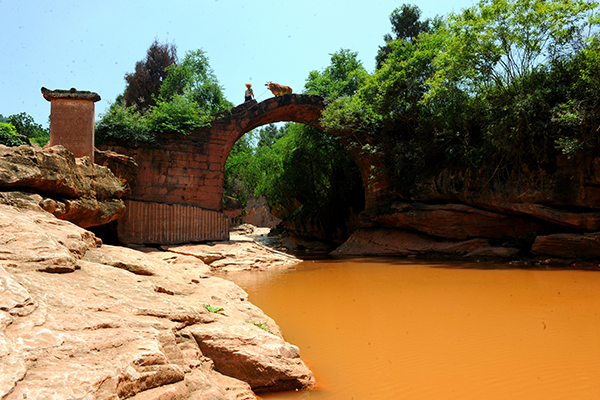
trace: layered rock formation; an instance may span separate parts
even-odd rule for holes
[[[0,203],[38,210],[45,210],[60,219],[72,222],[82,227],[88,227],[105,224],[122,216],[125,212],[125,206],[122,198],[127,192],[128,187],[125,180],[118,179],[109,168],[92,163],[88,157],[76,158],[62,146],[55,146],[46,150],[33,146],[8,147],[0,145]]]
[[[590,157],[578,159],[559,157],[553,169],[532,171],[524,167],[518,173],[502,178],[472,170],[466,172],[445,170],[433,177],[420,182],[412,188],[410,199],[379,204],[379,209],[367,209],[361,216],[361,228],[353,233],[352,237],[335,251],[336,254],[375,254],[420,255],[433,253],[475,256],[523,257],[600,258],[598,233],[600,235],[600,158]]]
[[[305,389],[315,384],[312,374],[300,358],[298,348],[284,341],[276,323],[248,301],[248,295],[234,283],[209,275],[220,267],[201,261],[211,253],[197,248],[176,253],[149,249],[145,252],[126,248],[103,245],[93,234],[68,222],[59,220],[48,213],[0,205],[0,380],[0,399],[145,399],[255,399],[254,392]]]

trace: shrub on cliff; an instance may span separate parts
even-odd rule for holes
[[[178,64],[171,65],[167,70],[168,74],[160,89],[160,96],[165,102],[169,102],[177,98],[178,95],[184,96],[185,98],[198,104],[205,113],[214,113],[232,108],[233,104],[224,98],[223,89],[220,85],[216,76],[209,63],[209,59],[203,50],[200,49],[187,52],[182,62]]]
[[[0,122],[0,144],[8,146],[17,146],[22,145],[26,143],[18,137],[17,129],[10,123]]]
[[[121,140],[136,145],[139,143],[155,143],[157,135],[148,128],[145,116],[133,107],[126,107],[122,100],[112,104],[108,112],[102,115],[95,128],[95,139],[96,143],[102,143],[108,140],[113,139]]]

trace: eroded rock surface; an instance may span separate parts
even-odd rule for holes
[[[231,282],[209,275],[210,268],[196,257],[157,251],[145,252],[103,245],[90,232],[45,213],[0,205],[0,370],[0,398],[9,400],[22,399],[197,399],[255,399],[254,391],[272,391],[309,388],[315,383],[312,374],[301,360],[296,347],[284,341],[275,322],[248,301],[247,293]]]
[[[7,147],[0,144],[0,203],[14,206],[47,211],[60,219],[72,222],[82,227],[87,227],[105,224],[122,216],[125,211],[125,205],[121,199],[127,192],[127,185],[114,175],[109,168],[92,163],[88,157],[76,158],[62,146],[55,146],[45,150],[34,146]]]
[[[592,156],[571,159],[560,155],[550,169],[529,170],[526,164],[509,176],[499,177],[481,170],[443,170],[414,184],[401,200],[391,201],[389,196],[382,196],[383,200],[379,207],[366,210],[360,216],[360,230],[353,233],[349,240],[336,250],[335,254],[379,254],[393,254],[398,255],[436,253],[458,256],[514,258],[537,257],[596,259],[600,257],[597,237],[600,230],[600,158]],[[484,240],[491,243],[487,246],[465,252],[462,247],[465,240]],[[455,243],[456,252],[447,252],[450,241]],[[390,229],[402,232],[393,234]],[[379,228],[380,234],[372,231]]]
[[[291,266],[298,263],[300,259],[285,253],[276,251],[261,244],[254,240],[259,236],[266,236],[270,228],[257,228],[256,231],[245,233],[230,232],[230,241],[212,242],[202,244],[164,245],[159,247],[163,250],[185,256],[197,258],[207,265],[212,272],[232,272],[250,270],[261,270]]]

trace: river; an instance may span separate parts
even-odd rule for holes
[[[314,373],[318,383],[313,391],[260,395],[264,399],[356,400],[413,399],[425,400],[512,399],[600,399],[600,271],[509,269],[504,265],[485,263],[425,262],[402,259],[367,258],[306,261],[289,270],[237,273],[225,276],[246,290],[252,302],[277,321],[286,340],[300,347],[302,357]]]

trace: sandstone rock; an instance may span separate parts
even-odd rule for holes
[[[204,277],[211,272],[211,268],[199,258],[191,256],[170,252],[161,251],[154,248],[139,248],[138,250],[149,255],[155,259],[163,261],[179,270],[192,270],[199,275],[197,277]]]
[[[7,268],[30,269],[48,272],[72,272],[77,268],[76,260],[82,257],[88,249],[97,246],[101,243],[93,234],[65,221],[61,221],[49,214],[37,213],[33,211],[21,211],[8,206],[0,205],[0,245],[2,249],[0,253],[0,264]]]
[[[12,191],[10,192],[0,192],[0,204],[14,207],[22,210],[45,211],[51,213],[56,209],[56,202],[50,199],[44,198],[40,195],[21,191]]]
[[[103,151],[95,148],[94,155],[94,162],[99,165],[108,167],[113,174],[118,178],[119,178],[122,184],[125,188],[125,194],[130,193],[130,183],[136,178],[138,165],[133,158],[115,152],[110,150]]]
[[[293,265],[302,261],[293,256],[267,248],[253,241],[252,235],[242,235],[232,232],[230,241],[216,242],[212,242],[205,244],[167,245],[159,246],[162,250],[183,255],[195,257],[207,264],[213,272],[228,272],[248,270],[262,270],[272,268],[276,268]]]
[[[284,342],[276,323],[248,301],[247,293],[231,282],[215,277],[200,277],[205,270],[190,263],[168,263],[178,254],[168,253],[161,257],[153,252],[141,252],[109,246],[96,247],[100,244],[90,233],[70,223],[41,212],[19,211],[7,206],[0,206],[0,354],[0,398],[8,400],[25,399],[108,399],[131,398],[139,400],[174,399],[255,399],[248,383],[226,376],[214,368],[218,358],[208,358],[191,332],[202,335],[202,341],[216,348],[226,347],[220,332],[240,333],[242,341],[254,343],[245,348],[248,363],[237,366],[258,376],[263,369],[275,369],[274,362],[293,380],[310,383],[313,378],[308,369],[296,369],[297,377],[289,376],[292,369],[283,366],[300,364],[296,348]],[[269,390],[281,390],[289,387],[288,381],[280,380],[270,385]],[[205,304],[224,308],[221,314],[209,313]],[[59,274],[43,273],[64,265],[69,265]],[[272,334],[263,331],[253,324],[268,326]],[[278,350],[281,357],[265,357]],[[234,339],[230,334],[227,339],[231,344]]]
[[[498,210],[524,214],[559,225],[589,231],[594,231],[600,229],[600,212],[578,212],[570,211],[533,203],[501,203],[492,206]]]
[[[519,249],[514,248],[504,247],[491,246],[486,248],[477,249],[467,254],[466,253],[466,257],[475,258],[482,257],[505,258],[510,258],[514,257],[519,253]]]
[[[19,206],[30,203],[24,207],[31,208],[40,207],[61,219],[70,221],[82,227],[87,227],[104,224],[121,217],[125,211],[125,205],[120,198],[127,193],[122,183],[108,168],[91,163],[88,157],[77,158],[61,146],[52,147],[45,151],[39,148],[28,146],[12,147],[0,146],[0,188],[4,193],[0,199],[0,203]],[[6,193],[15,192],[21,193],[24,188],[44,195],[36,199],[32,195],[27,198],[19,194],[10,195]]]
[[[102,248],[92,249],[86,253],[84,259],[87,261],[111,266],[123,269],[138,275],[155,275],[157,270],[167,266],[166,262],[158,260],[139,251],[123,247],[107,245],[102,246]]]
[[[440,201],[459,202],[493,210],[503,210],[504,206],[525,203],[538,204],[560,209],[577,207],[594,211],[600,209],[600,158],[593,157],[570,159],[565,156],[559,156],[556,160],[556,167],[552,170],[530,170],[526,165],[522,166],[520,173],[516,173],[504,180],[498,179],[475,170],[460,171],[444,170],[436,176],[418,183],[412,189],[412,200],[424,202]],[[524,213],[529,211],[524,207]]]
[[[469,253],[479,249],[489,247],[488,241],[481,239],[475,239],[459,242],[443,241],[439,241],[420,233],[409,232],[397,229],[387,228],[365,228],[357,230],[353,233],[349,240],[333,251],[332,254],[337,255],[400,255],[405,256],[409,255],[433,253],[460,254]]]
[[[532,252],[537,255],[565,258],[579,258],[583,259],[600,257],[600,232],[580,234],[572,234],[568,233],[562,234],[556,234],[536,237],[535,241],[532,247]]]
[[[91,163],[87,157],[77,159],[62,146],[51,147],[46,151],[28,146],[10,147],[0,146],[0,188],[19,188],[26,187],[39,192],[53,193],[66,198],[93,197],[100,199],[109,198],[119,198],[124,194],[124,190],[120,182],[108,168]]]
[[[226,375],[248,382],[255,392],[285,391],[305,388],[314,386],[315,380],[307,366],[301,360],[298,348],[285,342],[280,338],[253,325],[249,324],[245,326],[235,325],[222,326],[212,324],[187,328],[197,341],[203,353],[214,361],[216,370]],[[260,365],[260,368],[253,367]]]
[[[242,218],[244,223],[253,225],[259,227],[275,228],[281,221],[281,219],[272,214],[265,198],[261,197],[257,199],[250,197],[246,206],[246,215]],[[241,216],[242,211],[236,203],[231,206],[237,206],[238,208],[224,210],[224,212],[232,221]]]
[[[434,236],[450,239],[464,239],[477,237],[490,238],[512,238],[540,231],[541,225],[517,216],[498,213],[480,209],[462,204],[429,205],[416,203],[408,204],[395,203],[394,207],[397,212],[372,219],[381,226],[415,230]]]

